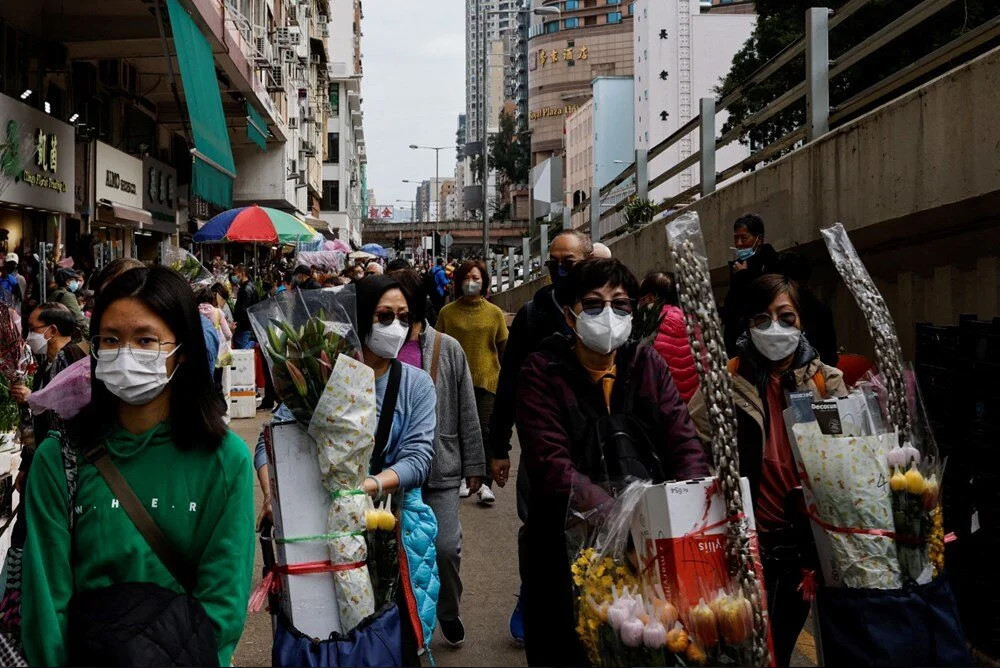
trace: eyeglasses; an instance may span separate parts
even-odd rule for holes
[[[135,351],[152,352],[157,353],[156,360],[164,353],[163,346],[178,346],[178,342],[162,341],[153,336],[134,336],[127,345],[123,345],[121,340],[114,336],[95,336],[90,339],[92,355],[97,359],[105,361],[113,361],[117,358],[121,349],[125,347],[136,361],[149,362],[149,357],[140,357],[135,355]]]
[[[569,271],[575,264],[577,260],[571,259],[565,259],[561,261],[553,259],[551,259],[545,262],[545,266],[551,270],[555,270],[561,268]]]
[[[764,331],[770,328],[773,322],[777,322],[783,327],[790,327],[794,328],[798,323],[798,314],[789,311],[779,315],[775,321],[769,313],[763,313],[753,316],[750,320],[751,328]]]
[[[599,315],[604,309],[606,304],[610,304],[613,311],[618,315],[624,316],[632,314],[634,308],[634,304],[633,300],[626,298],[622,298],[611,300],[603,300],[599,298],[586,298],[581,301],[582,311],[587,314],[592,316]]]
[[[410,314],[408,313],[396,314],[395,312],[387,310],[376,311],[375,315],[379,324],[383,326],[389,326],[394,320],[398,320],[404,327],[409,327],[411,322]]]

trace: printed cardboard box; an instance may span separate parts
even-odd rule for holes
[[[232,387],[239,387],[256,386],[255,351],[251,349],[249,350],[232,350],[232,361],[230,367],[230,376],[229,381]]]
[[[715,477],[661,484],[649,488],[639,504],[631,525],[631,533],[647,585],[661,589],[663,594],[670,597],[682,612],[696,605],[700,599],[728,586],[730,582],[726,553],[726,512],[721,489]],[[751,548],[756,556],[759,552],[748,480],[740,478],[744,505],[743,512],[750,530]],[[763,587],[763,576],[758,556],[756,560],[759,581]]]
[[[303,427],[294,422],[272,423],[264,429],[268,454],[275,529],[275,536],[287,538],[323,535],[328,532],[328,512],[330,505],[330,493],[322,486],[316,444]],[[309,637],[324,638],[341,629],[333,574],[329,573],[281,576],[280,600],[282,608],[297,629]],[[330,556],[326,541],[283,543],[275,541],[276,564],[291,565],[328,561]]]

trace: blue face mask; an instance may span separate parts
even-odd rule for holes
[[[737,261],[744,262],[748,260],[756,254],[757,250],[754,246],[750,248],[735,248],[731,249],[734,250],[736,255]]]
[[[70,292],[74,293],[79,289],[79,285],[80,285],[78,281],[71,281],[67,283],[67,288]]]
[[[230,276],[230,282],[234,285],[238,285],[239,283],[239,279],[237,276],[233,275],[234,276]]]

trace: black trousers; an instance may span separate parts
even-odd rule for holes
[[[799,588],[802,578],[802,569],[816,567],[815,548],[811,541],[804,543],[802,534],[789,531],[759,532],[759,536],[767,599],[768,611],[775,654],[775,666],[782,667],[788,666],[799,635],[803,628],[809,613],[810,605],[805,601]]]
[[[489,443],[490,423],[494,409],[495,399],[495,394],[483,388],[478,387],[474,387],[474,391],[477,407],[478,417],[480,424],[484,443]],[[493,482],[489,468],[487,468],[487,472],[482,483],[487,487],[491,487]]]

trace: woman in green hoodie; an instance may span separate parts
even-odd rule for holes
[[[103,289],[92,317],[93,382],[91,404],[67,426],[68,441],[79,454],[103,444],[111,459],[152,519],[194,573],[194,584],[186,590],[204,608],[214,633],[220,666],[228,666],[244,625],[254,559],[254,514],[251,464],[247,446],[225,426],[204,361],[206,354],[199,314],[191,289],[180,275],[164,267],[128,270]],[[101,588],[128,583],[150,583],[181,594],[185,591],[136,527],[96,467],[80,454],[75,468],[65,466],[60,440],[48,437],[38,448],[26,489],[28,532],[24,553],[22,600],[22,642],[31,665],[61,666],[73,660],[72,636],[81,619],[70,614],[73,598]],[[69,498],[67,472],[78,474],[75,498]]]

